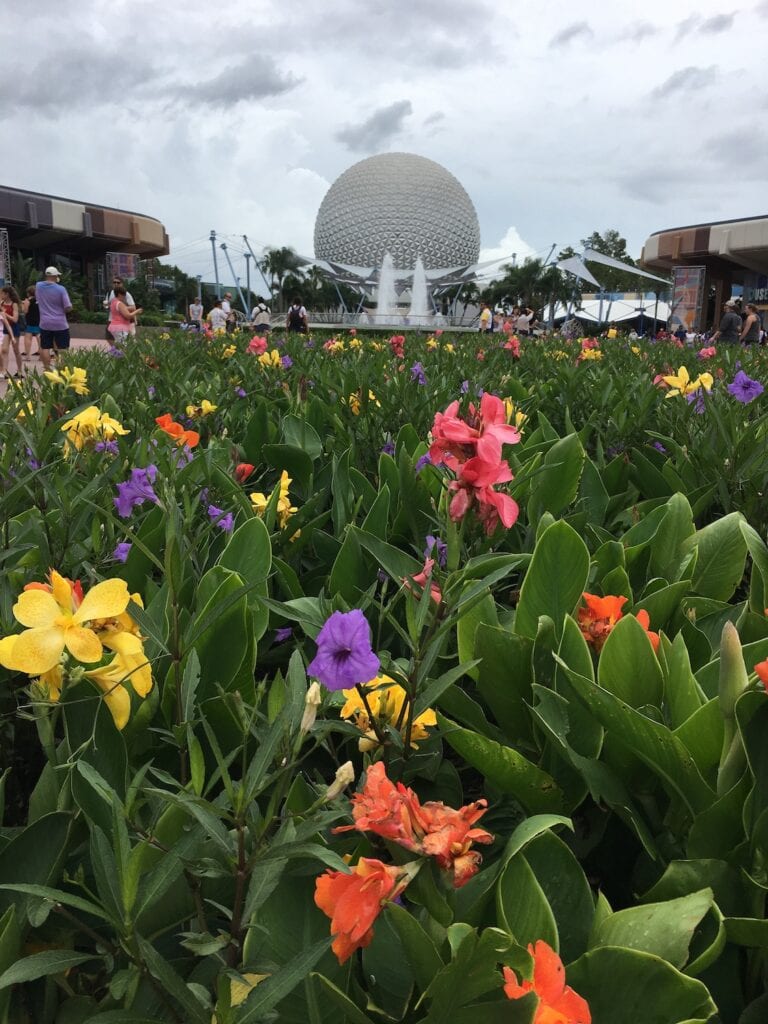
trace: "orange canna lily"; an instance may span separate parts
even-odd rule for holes
[[[473,843],[491,843],[494,837],[486,830],[471,828],[485,812],[486,800],[480,800],[458,809],[433,801],[421,804],[416,794],[401,783],[393,784],[387,776],[383,762],[377,762],[368,771],[364,788],[352,797],[354,825],[337,827],[333,832],[357,831],[374,833],[397,843],[410,851],[434,857],[442,870],[451,873],[454,887],[458,888],[465,884],[477,871],[482,859],[480,853],[470,849]]]
[[[622,616],[622,607],[627,601],[627,597],[610,595],[602,597],[584,592],[582,596],[586,606],[578,609],[578,623],[585,640],[599,653],[613,627]]]
[[[532,991],[539,997],[539,1004],[532,1024],[591,1024],[591,1013],[586,1000],[565,984],[565,971],[559,955],[543,940],[538,940],[534,945],[528,944],[528,951],[534,960],[533,979],[519,982],[513,970],[507,966],[503,968],[505,993],[510,1000],[517,1000]]]
[[[386,865],[377,859],[361,858],[350,874],[330,870],[316,880],[314,900],[319,909],[331,919],[331,933],[334,937],[332,948],[341,964],[345,963],[356,949],[368,947],[373,937],[373,925],[384,906],[400,894],[413,876],[414,872],[410,865],[400,866]]]
[[[636,618],[646,632],[653,648],[654,653],[658,653],[660,639],[658,633],[650,630],[650,620],[649,613],[644,609],[640,609],[636,614]]]
[[[175,440],[178,445],[185,445],[191,448],[195,447],[199,442],[201,436],[195,431],[189,430],[185,430],[182,425],[174,421],[169,413],[167,413],[155,419],[156,424],[167,434]]]
[[[768,658],[754,666],[754,670],[768,693]]]

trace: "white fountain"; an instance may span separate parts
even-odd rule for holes
[[[397,318],[394,267],[393,259],[390,251],[385,251],[379,275],[379,280],[377,292],[377,303],[375,321],[377,325],[389,323]]]
[[[423,260],[418,255],[413,273],[411,295],[411,303],[409,315],[410,322],[415,326],[425,326],[427,322],[428,311],[427,298],[427,281]]]

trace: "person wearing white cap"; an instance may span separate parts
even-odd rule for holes
[[[72,304],[66,290],[60,283],[60,273],[55,266],[48,266],[45,271],[45,280],[37,283],[35,293],[40,315],[40,353],[44,369],[50,368],[51,353],[68,349],[70,345],[70,334],[67,316],[72,310]]]
[[[729,343],[737,343],[742,329],[742,319],[740,315],[737,311],[738,307],[735,299],[731,298],[724,303],[723,314],[718,329],[710,339],[710,344],[719,340]]]

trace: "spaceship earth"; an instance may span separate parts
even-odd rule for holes
[[[315,222],[314,245],[316,258],[363,267],[380,267],[385,251],[391,252],[395,268],[412,269],[420,255],[426,269],[463,266],[477,262],[480,248],[479,222],[472,200],[458,180],[443,166],[422,156],[406,153],[386,153],[367,158],[351,166],[336,179],[323,199]]]

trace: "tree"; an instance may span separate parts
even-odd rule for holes
[[[267,250],[259,263],[262,273],[270,276],[275,304],[280,308],[285,308],[284,298],[286,277],[290,274],[296,277],[300,271],[301,265],[301,260],[293,249],[289,247],[282,247]]]
[[[633,266],[635,262],[628,254],[626,248],[626,240],[616,229],[608,229],[601,234],[595,230],[588,238],[581,240],[582,247],[591,249]],[[592,262],[589,268],[600,283],[604,291],[632,291],[638,288],[638,278],[629,272],[614,269],[598,263]],[[586,260],[589,266],[590,261]]]
[[[567,301],[571,291],[570,286],[563,273],[553,264],[544,265],[541,259],[527,259],[521,264],[503,266],[504,276],[490,285],[483,293],[483,297],[493,304],[528,306],[541,315],[551,302]]]

